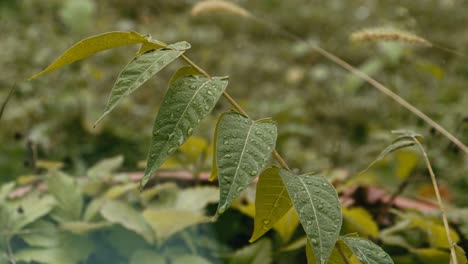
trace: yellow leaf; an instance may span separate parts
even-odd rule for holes
[[[396,174],[399,178],[403,180],[407,178],[411,173],[418,163],[418,159],[419,159],[417,154],[411,151],[405,150],[407,151],[403,150],[396,153],[396,159],[398,163],[398,168],[397,166]]]
[[[339,240],[336,243],[334,248],[329,258],[327,263],[340,264],[359,264],[361,263],[348,247],[346,245],[343,241]],[[309,241],[308,240],[306,247],[307,264],[317,264],[316,259]],[[338,245],[342,251],[344,255],[343,254],[339,252]],[[346,259],[348,260],[344,260],[344,257],[348,258]]]
[[[254,231],[249,242],[254,242],[274,226],[293,206],[287,191],[279,174],[279,168],[275,167],[272,167],[265,170],[260,176],[257,184],[255,204],[255,208]],[[282,238],[287,238],[290,236],[283,233]],[[280,230],[287,232],[285,227],[280,227]]]
[[[378,227],[376,223],[370,214],[364,209],[360,207],[348,208],[342,206],[343,220],[343,229],[345,233],[351,233],[356,232],[363,236],[369,236],[377,238],[379,233]]]
[[[178,232],[190,226],[211,221],[212,220],[208,217],[187,211],[165,210],[154,210],[148,209],[143,212],[143,216],[152,228],[158,238],[165,239]]]
[[[291,208],[273,227],[274,230],[279,234],[282,239],[284,243],[287,243],[291,238],[297,228],[299,224],[299,218],[294,208]]]
[[[410,228],[417,228],[425,232],[429,240],[430,246],[438,248],[450,248],[447,237],[445,227],[438,220],[437,222],[432,219],[427,217],[423,217],[416,215],[402,215],[403,218],[411,221]],[[453,242],[457,243],[460,239],[459,235],[452,229],[450,229],[450,234],[452,238]]]
[[[147,41],[147,37],[135,32],[110,32],[90,37],[82,40],[74,45],[66,51],[43,71],[31,77],[30,80],[35,79],[59,68],[90,56],[98,52],[118,47],[134,44],[143,43]]]
[[[133,190],[136,190],[139,184],[131,182],[123,185],[119,185],[111,187],[104,195],[105,198],[110,199],[116,199],[129,192]]]
[[[208,144],[205,139],[199,137],[191,136],[180,148],[181,152],[185,154],[189,159],[192,163],[193,162],[197,161],[200,156],[206,149],[208,145]]]
[[[449,252],[443,251],[438,249],[430,248],[426,248],[422,249],[418,249],[412,250],[412,251],[422,263],[428,264],[432,264],[449,263],[450,261],[450,256]]]
[[[49,170],[55,169],[59,170],[59,169],[63,168],[64,164],[61,162],[55,161],[37,160],[35,164],[37,168],[39,168]]]

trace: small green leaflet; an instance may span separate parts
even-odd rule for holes
[[[202,119],[206,117],[212,110],[220,97],[226,88],[228,82],[225,78],[214,77],[210,79],[197,75],[189,75],[176,79],[171,83],[165,96],[154,124],[152,139],[148,156],[147,166],[144,177],[141,182],[140,187],[143,188],[149,180],[152,175],[169,156],[191,135]]]
[[[359,260],[363,264],[393,264],[393,261],[388,254],[384,251],[378,246],[368,240],[362,238],[356,237],[342,237],[341,240],[344,241],[354,254]]]
[[[143,43],[147,42],[147,37],[135,32],[120,32],[110,32],[90,37],[82,40],[74,45],[66,51],[43,71],[29,78],[30,80],[35,79],[59,68],[85,58],[101,51],[128,45]]]
[[[292,203],[285,186],[284,185],[279,174],[280,169],[277,167],[270,167],[263,172],[259,177],[256,190],[255,207],[254,232],[249,242],[253,242],[259,238],[274,226],[292,207]]]
[[[313,176],[309,174],[299,175],[295,175],[291,172],[282,168],[280,174],[295,208],[298,213],[302,225],[312,246],[317,263],[323,264],[326,263],[333,249],[341,228],[342,222],[342,217],[340,203],[335,189],[325,178],[318,176]]]
[[[217,214],[222,214],[230,205],[265,167],[269,161],[276,142],[277,132],[276,125],[269,119],[265,119],[258,121],[254,121],[236,112],[230,112],[221,116],[222,119],[219,121],[218,134],[216,141],[216,162],[212,165],[217,167],[219,173],[220,199],[218,206]]]
[[[167,46],[170,48],[163,48],[156,50],[150,50],[136,57],[122,70],[115,83],[103,114],[101,116],[96,122],[95,125],[114,109],[120,101],[132,93],[158,72],[176,59],[185,52],[184,51],[190,48],[190,44],[184,41]]]

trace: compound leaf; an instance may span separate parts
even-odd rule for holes
[[[216,156],[216,164],[212,164],[217,167],[219,174],[220,198],[217,213],[222,214],[229,206],[265,167],[271,157],[272,151],[274,149],[277,135],[276,125],[270,120],[254,121],[235,112],[223,114],[218,129]]]
[[[183,144],[200,122],[204,118],[210,113],[227,86],[228,81],[224,78],[214,77],[210,79],[197,75],[190,75],[179,78],[171,83],[165,96],[154,124],[152,139],[149,152],[147,165],[144,177],[141,182],[141,189],[148,182],[151,176],[161,165],[179,146]]]
[[[283,183],[279,174],[280,169],[277,167],[271,167],[262,172],[263,173],[259,176],[259,180],[257,184],[255,204],[254,232],[249,242],[253,242],[259,238],[275,225],[292,207],[292,202]]]
[[[295,175],[291,172],[281,168],[280,175],[285,185],[294,206],[299,216],[302,225],[312,246],[317,263],[323,264],[326,263],[333,249],[341,228],[342,222],[342,217],[340,205],[337,194],[334,188],[325,178],[318,176],[313,176],[309,174],[299,175]]]
[[[135,32],[120,32],[110,32],[90,37],[82,40],[74,45],[66,51],[43,71],[31,77],[30,80],[35,79],[59,68],[85,58],[101,51],[128,45],[143,43],[147,41],[147,37]]]
[[[96,124],[115,108],[119,102],[136,90],[155,74],[175,60],[187,50],[191,46],[186,42],[182,41],[168,46],[168,48],[163,48],[156,50],[150,50],[136,57],[122,70],[115,83],[103,114],[101,116],[96,122]]]
[[[366,239],[361,238],[357,237],[342,237],[341,240],[345,242],[348,247],[350,248],[353,253],[359,260],[363,264],[389,264],[394,262],[387,253],[381,248],[375,244]]]

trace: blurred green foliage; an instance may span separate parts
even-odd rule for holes
[[[468,205],[465,195],[468,185],[468,161],[447,139],[431,130],[426,124],[357,78],[311,51],[304,44],[288,41],[259,25],[227,15],[189,16],[194,0],[127,1],[123,0],[87,1],[60,0],[28,1],[0,0],[0,72],[0,100],[4,99],[15,81],[18,87],[0,122],[0,184],[36,173],[32,161],[37,160],[51,160],[64,162],[64,171],[72,175],[87,175],[90,166],[105,157],[119,155],[126,157],[121,171],[139,170],[137,163],[145,158],[155,114],[161,101],[171,74],[181,63],[170,66],[124,102],[95,129],[92,125],[104,109],[108,94],[120,70],[137,49],[125,48],[104,52],[33,82],[23,80],[42,69],[60,53],[83,37],[113,30],[136,31],[149,34],[167,43],[188,40],[194,48],[189,51],[190,56],[212,75],[230,75],[229,92],[256,118],[271,116],[279,124],[278,148],[291,167],[309,171],[325,171],[331,178],[344,171],[353,178],[342,188],[358,184],[379,186],[391,192],[411,174],[416,175],[404,195],[414,198],[431,196],[426,187],[429,180],[425,167],[413,150],[399,151],[380,162],[365,174],[357,176],[359,172],[366,168],[391,141],[390,130],[405,128],[421,133],[431,161],[451,204],[461,207]],[[464,142],[468,142],[467,106],[468,102],[468,65],[465,57],[435,49],[388,43],[372,44],[352,44],[348,38],[353,31],[370,26],[393,26],[417,33],[435,43],[468,54],[467,3],[457,0],[405,1],[351,1],[261,0],[263,1],[236,1],[258,16],[278,24],[292,33],[319,44],[370,74],[439,122]],[[446,258],[446,253],[423,251],[432,245],[422,230],[397,232],[400,237],[382,238],[392,256],[402,254],[397,263],[423,262],[433,254]],[[121,262],[133,257],[136,264],[155,252],[145,250],[147,241],[120,226],[107,227],[98,223],[95,236],[108,239],[100,230],[109,228],[116,231],[109,243],[100,244],[102,255],[94,256],[96,263],[112,256],[112,248],[118,247],[128,251],[128,245],[110,245],[119,237],[136,237],[130,245],[143,245],[138,252],[122,253]],[[167,166],[175,166],[190,170],[210,170],[210,159],[196,160],[196,154],[187,157],[178,153]],[[201,123],[195,134],[207,145],[212,140],[216,114]],[[64,247],[74,247],[75,243],[87,244],[84,251],[92,255],[94,243],[77,239],[70,242],[58,235],[55,241],[41,241],[47,249],[60,242]],[[246,242],[250,234],[237,225],[241,222],[233,220],[233,228],[223,234],[229,239]],[[216,109],[217,113],[229,108],[228,102],[221,100]],[[453,221],[464,223],[463,214],[453,213]],[[40,220],[32,224],[49,228],[51,224]],[[261,241],[259,248],[271,248],[270,241]],[[466,246],[466,225],[461,225],[461,230]],[[48,201],[43,200],[46,211],[52,208]],[[396,223],[409,221],[401,216]],[[188,244],[183,254],[192,251]],[[46,218],[58,219],[46,212]],[[138,208],[131,198],[129,204]],[[24,246],[24,240],[14,242]],[[235,213],[234,218],[245,217]],[[392,252],[391,243],[397,243]]]

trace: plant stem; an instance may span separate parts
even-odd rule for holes
[[[455,244],[451,236],[450,229],[447,218],[445,209],[441,198],[440,193],[438,186],[437,181],[427,154],[420,142],[418,141],[416,137],[413,136],[413,139],[416,143],[420,149],[422,153],[425,160],[426,165],[430,175],[432,183],[436,196],[439,207],[441,211],[441,214],[446,233],[450,249],[452,261],[453,264],[458,264],[458,261],[455,250]]]
[[[243,115],[247,117],[249,117],[249,116],[245,110],[225,91],[223,92],[223,96],[234,108],[234,109]],[[209,74],[196,64],[189,58],[185,55],[184,54],[180,57],[196,70],[206,77],[207,78],[211,79],[211,77]],[[279,163],[282,167],[288,170],[291,170],[285,161],[277,151],[275,148],[273,151],[273,155],[274,157]]]
[[[12,264],[16,264],[16,262],[14,258],[13,251],[11,246],[10,239],[11,238],[7,237],[5,239],[7,245],[8,255],[9,263]]]
[[[10,90],[10,91],[6,98],[2,104],[0,108],[0,119],[1,121],[1,117],[2,117],[7,104],[12,97],[12,95],[13,95],[16,88],[16,83],[14,83],[11,89]]]

